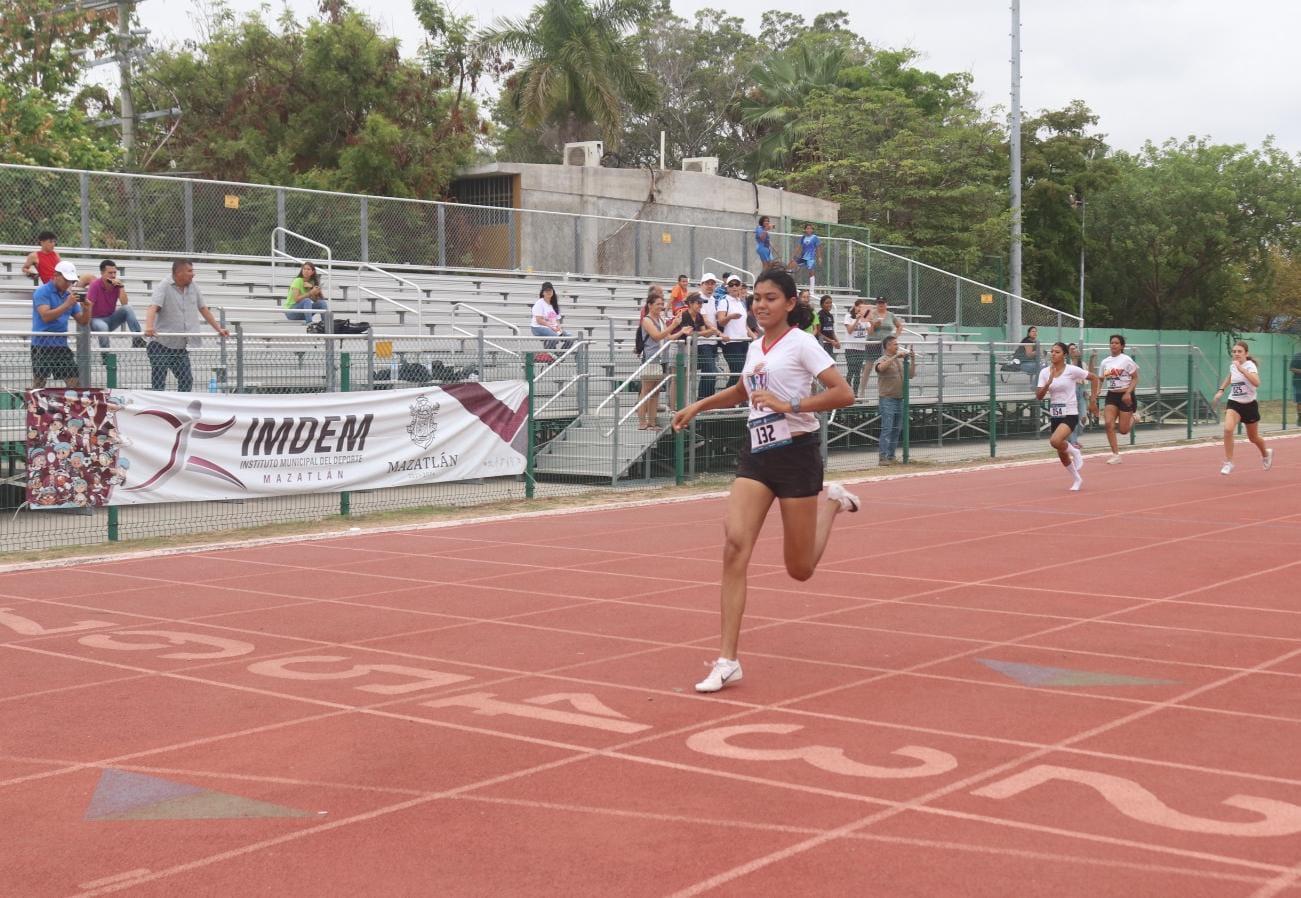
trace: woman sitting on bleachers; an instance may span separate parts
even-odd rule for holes
[[[318,274],[312,262],[304,262],[297,277],[291,283],[284,304],[286,318],[292,321],[306,321],[310,329],[314,310],[325,310],[328,304],[323,296]],[[317,315],[322,328],[324,324],[324,315]]]
[[[559,298],[551,282],[544,282],[541,286],[538,299],[532,309],[531,333],[536,336],[556,336],[565,337],[570,336],[562,327]],[[545,349],[554,349],[562,341],[548,340],[543,343]],[[570,341],[564,341],[566,347]]]

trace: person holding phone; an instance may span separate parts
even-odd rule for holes
[[[143,331],[134,310],[129,304],[129,298],[114,261],[105,258],[99,265],[100,276],[89,284],[86,295],[91,305],[92,315],[90,326],[92,330],[101,334],[117,330],[125,326],[129,331],[138,335]],[[135,348],[143,348],[146,344],[142,336],[135,336],[131,342]],[[109,348],[108,337],[100,336],[99,341],[100,348]]]
[[[33,386],[38,389],[44,387],[48,378],[62,379],[68,387],[80,386],[79,368],[75,357],[67,342],[68,322],[70,318],[83,327],[90,326],[91,308],[89,300],[74,293],[72,288],[78,283],[78,274],[74,263],[60,260],[53,270],[51,279],[33,291],[31,358],[33,373]]]

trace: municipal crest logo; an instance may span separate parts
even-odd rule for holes
[[[413,443],[421,448],[428,449],[434,441],[438,427],[437,416],[441,405],[436,402],[431,404],[426,396],[421,396],[416,402],[409,407],[411,414],[411,420],[406,430]]]

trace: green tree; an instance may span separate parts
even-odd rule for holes
[[[1098,221],[1099,243],[1090,242],[1095,297],[1110,321],[1135,326],[1229,331],[1258,324],[1251,312],[1250,296],[1272,286],[1274,251],[1295,252],[1301,240],[1296,224],[1301,218],[1301,182],[1296,161],[1267,141],[1257,150],[1190,139],[1182,142],[1168,141],[1159,147],[1149,143],[1139,154],[1116,154],[1117,181],[1089,205],[1090,221]]]
[[[753,86],[740,105],[742,123],[752,129],[759,138],[750,160],[750,170],[757,173],[781,167],[788,161],[795,146],[810,130],[811,121],[805,114],[805,106],[813,92],[836,87],[841,72],[849,58],[848,51],[839,46],[819,47],[807,42],[798,42],[785,53],[773,54],[750,70]]]
[[[745,31],[743,19],[708,7],[697,12],[692,23],[672,13],[666,0],[639,26],[634,43],[647,69],[659,86],[659,101],[647,112],[625,109],[627,127],[617,155],[624,165],[657,166],[661,131],[665,134],[666,153],[670,167],[683,157],[718,156],[722,175],[737,176],[743,173],[745,157],[754,147],[739,119],[739,104],[748,84],[748,64],[757,54],[757,40]]]
[[[345,7],[332,10],[329,19],[299,22],[286,10],[274,30],[258,12],[237,19],[228,8],[220,7],[204,43],[154,55],[141,75],[139,93],[155,105],[179,105],[184,111],[170,139],[155,157],[153,168],[174,167],[216,178],[337,189],[395,196],[441,196],[456,169],[472,156],[477,114],[471,101],[447,86],[446,78],[400,56],[397,40],[381,35],[371,19]]]
[[[1101,135],[1093,131],[1099,120],[1082,101],[1075,101],[1063,109],[1045,111],[1024,121],[1022,132],[1024,259],[1025,295],[1052,306],[1075,312],[1079,305],[1078,283],[1082,228],[1087,234],[1089,202],[1114,181],[1114,169],[1107,157],[1108,149]]]
[[[851,85],[813,91],[802,104],[799,140],[791,150],[792,160],[786,173],[773,173],[776,184],[841,203],[840,222],[871,227],[874,242],[921,247],[924,261],[949,267],[973,268],[984,255],[1006,250],[1006,144],[998,125],[981,112],[971,91],[968,74],[940,75],[912,70],[910,51],[874,54],[865,64],[846,71],[843,79]]]
[[[641,64],[627,31],[648,13],[645,0],[605,0],[594,6],[583,0],[543,0],[526,19],[503,19],[481,36],[485,45],[522,58],[521,68],[506,81],[503,101],[513,107],[523,128],[536,129],[554,125],[559,143],[572,142],[595,132],[600,134],[609,148],[617,148],[622,134],[625,102],[639,113],[649,111],[657,97],[655,82]]]
[[[0,20],[0,162],[84,168],[110,168],[118,158],[115,130],[95,127],[88,118],[108,111],[108,97],[102,89],[82,87],[83,57],[108,53],[103,39],[116,26],[116,13],[93,13],[77,10],[61,0],[6,0]]]

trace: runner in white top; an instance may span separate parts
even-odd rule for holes
[[[1071,473],[1073,480],[1070,490],[1078,491],[1083,483],[1079,472],[1084,462],[1082,452],[1068,442],[1078,423],[1080,411],[1078,405],[1076,385],[1088,381],[1092,386],[1088,409],[1096,414],[1099,377],[1066,361],[1068,350],[1066,343],[1058,342],[1051,349],[1049,366],[1040,371],[1036,396],[1040,401],[1047,396],[1049,400],[1050,444],[1057,453],[1062,464]]]
[[[1117,434],[1128,435],[1131,431],[1134,414],[1137,410],[1134,391],[1139,381],[1139,368],[1132,358],[1125,353],[1126,341],[1123,335],[1115,334],[1110,337],[1110,355],[1102,361],[1100,373],[1106,392],[1104,415],[1105,429],[1111,452],[1108,464],[1117,464],[1121,462]]]
[[[1229,386],[1229,398],[1224,420],[1223,439],[1225,458],[1220,474],[1227,475],[1233,471],[1234,435],[1239,422],[1244,426],[1248,439],[1260,451],[1264,470],[1269,470],[1272,465],[1274,450],[1266,447],[1265,441],[1259,432],[1260,415],[1257,394],[1260,378],[1256,362],[1249,354],[1249,346],[1243,341],[1237,341],[1233,347],[1229,371],[1212,401],[1217,402]]]
[[[870,312],[870,305],[866,299],[859,298],[855,300],[851,309],[846,315],[843,324],[847,335],[841,341],[845,350],[847,379],[855,395],[860,395],[860,384],[865,382],[864,374],[867,364],[866,341],[871,329],[868,320]]]
[[[822,499],[823,471],[816,413],[852,405],[852,392],[832,360],[812,336],[802,331],[810,311],[798,304],[796,283],[787,272],[770,268],[756,280],[752,310],[765,334],[750,345],[740,382],[675,413],[673,428],[682,431],[698,413],[749,403],[747,426],[749,436],[740,453],[737,477],[731,489],[726,513],[721,599],[722,623],[721,652],[709,675],[695,687],[699,692],[714,692],[743,678],[736,653],[746,600],[748,563],[772,502],[778,500],[783,524],[783,555],[787,572],[801,582],[811,577],[825,549],[837,513],[858,510],[859,502],[838,484],[832,484]],[[814,396],[811,386],[815,377],[825,389]]]

